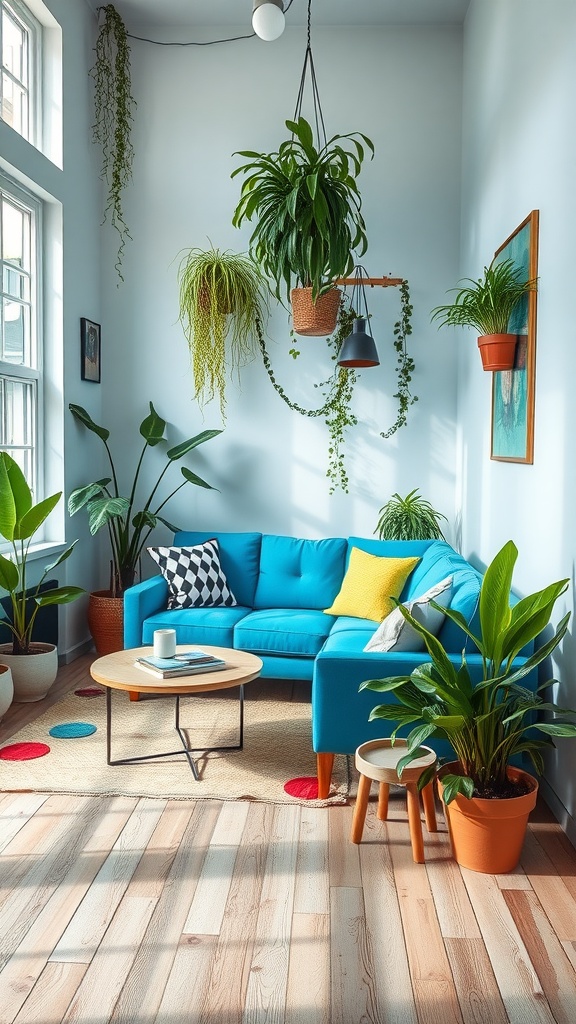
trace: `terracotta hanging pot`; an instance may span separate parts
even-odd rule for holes
[[[478,342],[484,371],[496,371],[509,370],[514,368],[517,341],[517,334],[492,334],[478,337]]]
[[[459,865],[475,871],[490,874],[500,874],[512,871],[518,865],[525,836],[529,814],[536,804],[538,784],[534,777],[519,769],[508,767],[507,774],[510,781],[523,781],[530,786],[530,791],[521,796],[503,799],[467,798],[459,794],[444,808],[449,830],[453,856]],[[461,774],[459,762],[443,765],[438,780],[439,792],[442,797],[442,774]]]
[[[124,646],[123,631],[123,597],[113,597],[110,591],[99,591],[90,593],[89,598],[87,618],[89,627],[97,653],[100,656],[123,650]]]
[[[317,297],[316,301],[312,302],[312,287],[291,289],[291,296],[293,327],[295,333],[304,336],[311,336],[316,337],[330,335],[335,329],[337,321],[341,295],[340,289],[334,288]]]

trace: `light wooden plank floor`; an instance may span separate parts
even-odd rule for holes
[[[426,865],[413,864],[403,795],[400,790],[391,798],[388,824],[378,822],[371,802],[361,846],[349,843],[352,807],[314,808],[307,806],[10,793],[0,793],[0,1024],[364,1024],[573,1024],[576,1019],[576,852],[543,804],[533,816],[519,869],[507,876],[486,876],[459,869],[452,860],[442,815],[438,834],[425,836]],[[0,726],[0,744],[71,689],[88,682],[89,656],[61,670],[52,694],[37,705],[13,705]],[[297,690],[285,684],[286,700]]]

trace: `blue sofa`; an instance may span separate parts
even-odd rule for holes
[[[427,660],[426,652],[376,653],[362,650],[379,625],[373,620],[325,614],[340,590],[352,547],[384,558],[417,556],[420,560],[408,578],[400,599],[408,602],[451,574],[453,580],[450,607],[461,612],[468,623],[475,623],[482,576],[445,541],[382,541],[357,537],[311,540],[256,533],[179,532],[174,535],[174,546],[193,546],[216,536],[222,568],[238,603],[232,607],[167,609],[168,585],[159,574],[127,590],[124,601],[124,643],[126,648],[151,644],[155,629],[175,627],[178,643],[222,646],[251,652],[262,658],[264,678],[307,680],[312,681],[312,744],[317,756],[320,797],[328,795],[334,754],[352,754],[360,743],[382,735],[382,723],[367,721],[372,707],[383,700],[371,691],[357,692],[364,679],[410,673],[414,666]],[[468,641],[462,630],[446,617],[438,636],[457,664]],[[481,678],[480,657],[470,653],[469,663]]]

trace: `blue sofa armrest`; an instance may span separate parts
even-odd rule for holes
[[[363,652],[346,654],[323,651],[316,657],[312,688],[312,718],[313,748],[316,753],[353,754],[358,746],[365,741],[381,737],[392,730],[391,724],[380,721],[368,722],[370,711],[380,703],[397,703],[392,693],[380,693],[370,690],[359,691],[360,683],[369,679],[408,675],[417,666],[430,660],[427,652],[389,652],[382,654]],[[474,683],[482,680],[482,660],[479,654],[469,653],[466,658]],[[521,683],[528,688],[534,689],[537,684],[537,671],[533,670]],[[429,742],[441,756],[449,752],[446,743]],[[457,668],[461,663],[461,654],[448,655]],[[527,659],[519,657],[515,663],[522,663]]]
[[[142,646],[143,623],[146,618],[166,607],[168,596],[168,586],[164,578],[160,575],[156,575],[126,590],[124,596],[124,645],[125,649]]]

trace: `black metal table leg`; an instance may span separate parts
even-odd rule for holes
[[[112,759],[111,754],[111,738],[112,732],[111,687],[106,688],[106,732],[107,764],[113,766],[137,763],[184,754],[190,766],[195,781],[201,781],[194,760],[190,755],[194,753],[204,753],[243,749],[244,701],[244,686],[239,684],[239,744],[213,747],[190,748],[180,724],[180,695],[175,696],[175,719],[174,726],[183,745],[179,750],[126,758]],[[184,694],[185,697],[191,694]]]

